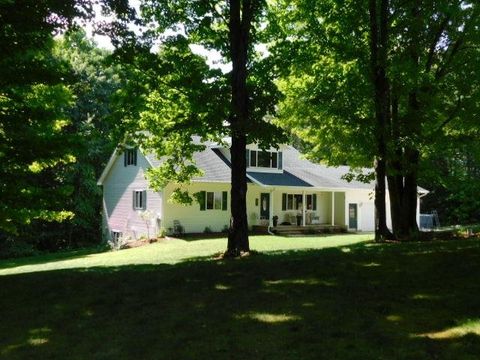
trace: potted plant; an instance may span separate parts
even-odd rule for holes
[[[275,217],[274,215],[272,219],[273,221],[273,226],[276,227],[278,223],[278,217],[276,214]]]

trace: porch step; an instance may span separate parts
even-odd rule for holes
[[[271,229],[275,233],[278,235],[287,236],[299,236],[308,234],[333,233],[337,233],[346,232],[347,230],[345,226],[338,225],[318,224],[314,225],[299,226],[293,225],[279,225]],[[267,233],[268,228],[265,226],[260,226],[254,225],[251,230],[255,233]]]

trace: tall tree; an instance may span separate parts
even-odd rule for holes
[[[262,59],[255,57],[254,46],[258,38],[256,33],[260,28],[264,5],[264,1],[241,0],[221,1],[217,0],[175,1],[149,1],[142,2],[141,9],[143,20],[150,23],[153,29],[145,34],[153,44],[151,35],[163,34],[165,39],[160,45],[158,56],[151,53],[149,47],[135,45],[131,40],[136,37],[124,26],[118,39],[119,51],[131,59],[134,69],[150,69],[151,77],[159,81],[151,87],[143,88],[146,98],[146,108],[141,115],[140,129],[148,130],[149,135],[141,140],[143,146],[155,151],[157,155],[168,157],[161,168],[150,172],[151,185],[161,187],[169,180],[175,179],[179,183],[185,183],[197,172],[193,162],[193,152],[198,151],[201,145],[191,143],[191,135],[197,134],[205,138],[219,140],[227,133],[231,138],[231,166],[232,172],[231,203],[231,221],[226,254],[236,256],[249,250],[246,204],[247,181],[246,174],[246,146],[248,142],[258,140],[265,146],[270,143],[275,132],[263,130],[274,127],[264,121],[264,115],[274,111],[274,102],[269,99],[275,92],[267,73],[263,74],[258,70],[262,68]],[[209,68],[202,57],[192,54],[192,45],[200,46],[207,50],[216,52],[222,58],[222,62],[231,65],[231,72],[225,73]],[[191,202],[191,196],[180,188],[174,194],[177,200]],[[120,26],[113,26],[113,33]],[[226,120],[229,127],[223,126]]]
[[[72,185],[72,193],[65,201],[66,208],[76,215],[71,220],[64,223],[62,237],[70,244],[78,239],[85,242],[99,243],[101,236],[99,230],[101,226],[101,191],[97,184],[97,180],[101,173],[106,161],[120,139],[117,129],[117,122],[113,117],[113,106],[112,97],[119,90],[121,69],[108,61],[110,52],[97,48],[95,43],[87,38],[83,29],[67,33],[61,38],[56,40],[54,52],[55,56],[64,61],[69,68],[69,75],[65,79],[74,97],[74,101],[67,114],[71,121],[65,131],[76,138],[76,146],[73,150],[76,161],[65,168],[66,182]]]
[[[20,227],[27,225],[34,221],[62,221],[72,216],[71,212],[65,211],[62,200],[71,190],[62,177],[58,175],[58,170],[75,160],[70,151],[71,139],[65,134],[64,129],[68,124],[66,111],[72,100],[71,91],[61,83],[66,70],[66,66],[52,55],[54,41],[52,36],[71,25],[74,18],[87,16],[91,10],[89,1],[32,1],[19,2],[11,1],[0,1],[0,19],[1,27],[0,40],[2,55],[0,59],[0,155],[2,163],[0,170],[0,231],[10,234],[16,234]]]
[[[289,72],[279,84],[287,97],[281,106],[286,126],[300,133],[309,133],[313,157],[328,159],[333,165],[344,161],[350,165],[358,164],[359,155],[352,155],[352,146],[377,159],[377,213],[379,220],[377,227],[379,238],[389,235],[380,219],[383,215],[383,167],[387,176],[394,236],[401,239],[412,237],[418,230],[416,222],[417,200],[417,185],[424,156],[453,124],[468,122],[474,112],[466,111],[475,107],[479,98],[478,77],[479,5],[472,1],[376,1],[356,0],[346,1],[341,8],[333,1],[314,3],[298,0],[285,7],[281,0],[278,13],[281,19],[294,19],[298,26],[290,26],[283,20],[284,39],[274,45],[279,49],[291,48]],[[340,134],[337,138],[345,141],[331,147],[334,151],[324,151],[333,141],[332,133]],[[321,133],[303,124],[312,120],[320,125]],[[306,71],[299,77],[296,71],[299,62]],[[364,148],[372,143],[376,145],[373,152]],[[356,104],[363,101],[367,104],[362,108]],[[308,120],[299,119],[307,114]],[[376,119],[374,124],[367,119]]]
[[[376,148],[374,165],[375,169],[375,237],[376,241],[382,241],[386,239],[391,239],[394,237],[387,228],[386,215],[386,205],[387,145],[388,127],[390,120],[390,103],[389,84],[387,74],[388,61],[389,17],[389,0],[369,0],[370,30],[370,49],[372,81],[374,90],[375,116],[376,122],[375,132]]]

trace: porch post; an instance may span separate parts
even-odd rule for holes
[[[305,191],[302,191],[302,226],[305,226],[306,224],[306,215],[305,196]]]
[[[335,225],[334,221],[335,205],[334,201],[335,193],[336,192],[332,191],[332,208],[331,221],[331,225],[333,226]]]
[[[270,201],[269,207],[270,209],[269,224],[270,227],[273,227],[273,216],[276,214],[273,214],[273,194],[274,190],[270,190]]]

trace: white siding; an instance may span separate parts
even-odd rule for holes
[[[172,184],[167,185],[164,191],[165,197],[165,201],[164,205],[165,213],[163,219],[163,226],[166,230],[173,229],[173,221],[178,220],[183,227],[185,233],[202,233],[207,226],[211,231],[216,232],[222,231],[224,227],[229,225],[230,217],[230,184],[224,183],[194,183],[187,186],[183,186],[182,189],[187,189],[192,194],[202,191],[211,192],[219,192],[228,191],[228,203],[227,210],[215,209],[207,209],[201,212],[199,203],[194,201],[192,205],[183,205],[171,202],[169,199],[176,186]]]
[[[150,226],[150,237],[156,236],[157,226],[157,218],[162,218],[162,194],[148,189],[148,183],[145,177],[145,172],[150,166],[145,157],[138,151],[137,166],[130,165],[125,167],[122,153],[117,157],[113,165],[105,179],[103,184],[104,208],[107,214],[108,224],[111,230],[121,231],[124,235],[129,236],[134,239],[147,235],[147,225],[143,219],[139,216],[140,210],[133,210],[133,190],[147,190],[147,199],[146,210],[149,210],[153,215]]]
[[[346,192],[345,211],[345,218],[347,226],[349,221],[348,212],[348,204],[357,204],[357,211],[358,209],[357,218],[357,231],[374,231],[374,194],[373,190],[362,190],[350,190]],[[386,205],[389,207],[389,204]]]

